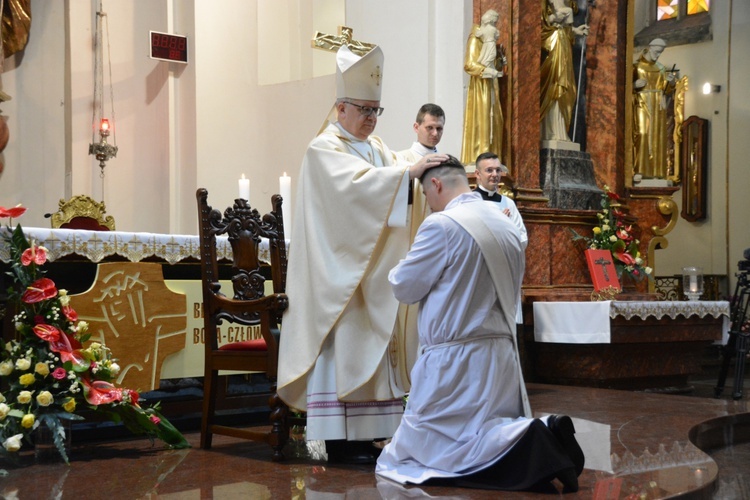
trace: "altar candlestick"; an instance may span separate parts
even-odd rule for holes
[[[282,209],[282,215],[284,223],[285,233],[285,238],[290,238],[292,226],[291,195],[291,178],[285,173],[279,178],[280,194],[283,200]]]
[[[246,179],[244,172],[238,182],[239,184],[239,198],[245,199],[245,200],[249,201],[250,187],[249,183],[249,179]]]

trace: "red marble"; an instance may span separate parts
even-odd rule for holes
[[[321,495],[331,498],[460,498],[469,500],[555,498],[577,499],[638,497],[656,499],[690,495],[694,498],[709,498],[722,481],[740,481],[750,465],[747,455],[737,453],[748,436],[750,418],[746,401],[631,392],[591,388],[528,384],[529,399],[535,416],[566,414],[574,418],[577,439],[582,445],[586,459],[585,469],[579,479],[580,491],[562,495],[562,485],[554,481],[555,493],[504,492],[437,486],[409,487],[410,491],[401,495],[385,493],[374,474],[374,465],[337,465],[318,460],[299,458],[280,463],[271,462],[268,445],[218,435],[211,451],[198,448],[199,435],[193,432],[185,435],[195,448],[184,450],[166,450],[159,441],[155,445],[145,439],[80,443],[74,439],[70,467],[62,464],[37,465],[15,468],[2,465],[9,472],[0,482],[0,496],[7,498],[93,498],[102,496],[112,500],[142,498],[239,498],[268,499],[310,498]],[[731,458],[719,464],[701,448],[725,447]],[[741,488],[715,498],[741,498]],[[608,461],[612,468],[604,470]]]

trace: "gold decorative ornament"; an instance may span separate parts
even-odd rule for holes
[[[114,218],[110,215],[105,216],[106,209],[104,202],[97,202],[88,196],[84,195],[77,195],[66,201],[62,198],[59,202],[59,210],[51,215],[51,228],[59,228],[77,218],[86,218],[95,220],[99,225],[107,228],[112,231],[116,230]]]

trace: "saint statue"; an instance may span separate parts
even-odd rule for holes
[[[502,143],[504,120],[500,100],[499,78],[504,76],[504,67],[508,63],[502,45],[498,46],[499,31],[496,26],[500,14],[493,10],[488,10],[482,15],[480,24],[473,26],[467,42],[464,70],[470,75],[470,79],[465,109],[461,160],[462,164],[473,164],[479,154],[490,151],[502,157]]]
[[[2,74],[4,66],[4,59],[9,57],[25,48],[29,36],[31,21],[30,0],[5,0],[0,2],[2,6],[0,21],[0,45],[2,45],[2,55],[0,55],[0,74]],[[0,154],[5,148],[9,139],[9,131],[5,118],[0,117]],[[0,89],[0,103],[10,100],[11,96]],[[0,174],[4,169],[4,164],[0,160]]]
[[[667,133],[669,121],[673,119],[674,114],[669,105],[674,102],[674,95],[678,76],[676,71],[666,69],[658,60],[666,45],[664,40],[658,38],[651,41],[648,47],[644,49],[633,67],[634,90],[633,103],[633,174],[640,174],[645,178],[666,178],[670,177],[669,166],[671,162],[668,153],[670,146]]]
[[[574,8],[570,6],[570,0],[544,0],[544,7],[542,17],[542,43],[543,61],[541,67],[541,107],[540,111],[541,137],[543,141],[562,141],[571,142],[568,132],[573,114],[576,100],[576,87],[572,48],[576,36],[587,36],[589,32],[588,24],[573,27]]]

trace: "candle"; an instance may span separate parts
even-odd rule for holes
[[[698,292],[698,279],[697,275],[691,274],[689,278],[689,290],[692,292]]]
[[[284,171],[283,175],[279,179],[279,192],[283,200],[282,209],[282,213],[285,229],[285,237],[288,238],[291,234],[292,225],[291,210],[291,179]]]
[[[249,179],[246,179],[244,172],[238,182],[239,184],[239,198],[241,198],[249,201],[250,187],[249,183]]]

